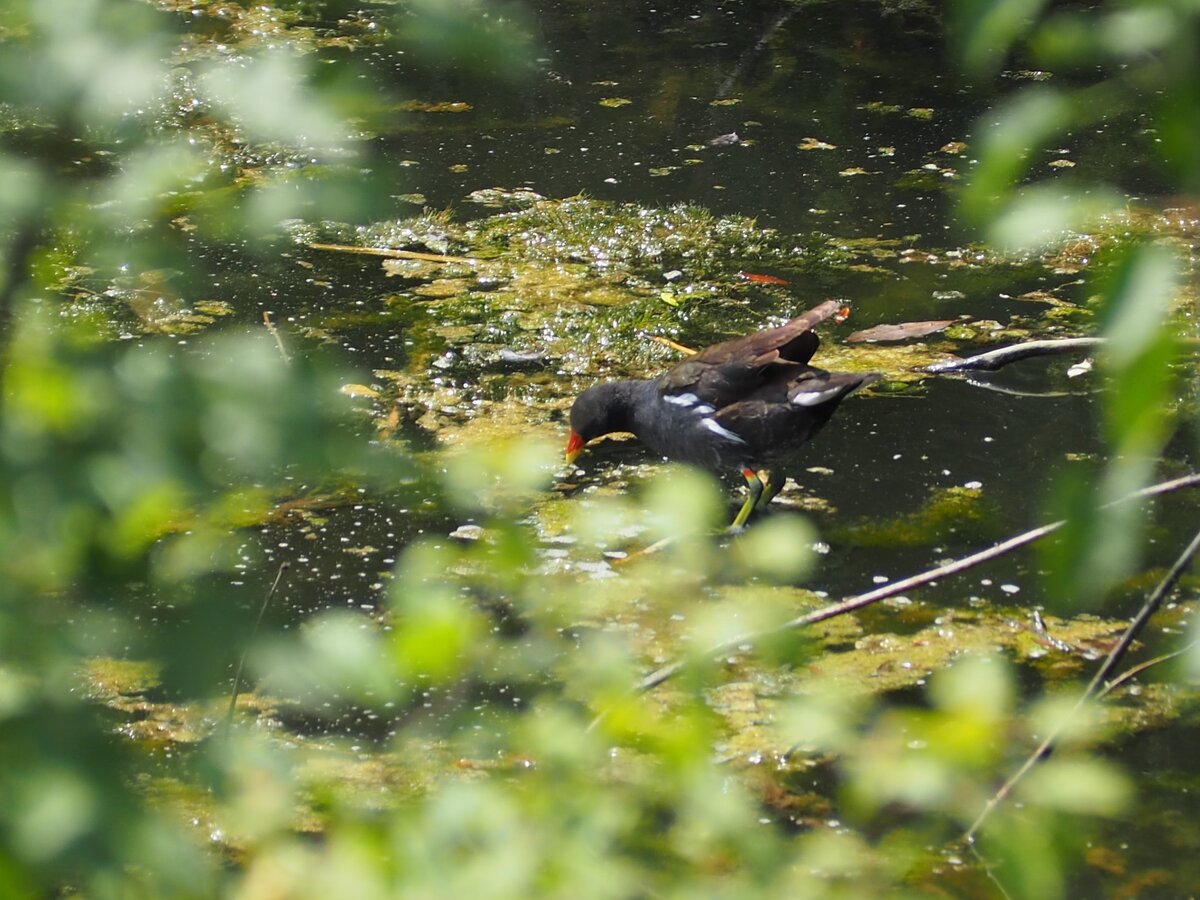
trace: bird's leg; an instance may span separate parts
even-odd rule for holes
[[[748,467],[743,467],[741,473],[747,484],[748,495],[740,510],[735,517],[730,527],[731,532],[740,530],[745,524],[753,510],[758,503],[764,489],[764,484],[756,472]]]
[[[780,493],[786,482],[786,475],[775,471],[765,470],[759,470],[757,476],[763,484],[764,488],[756,507],[763,510],[771,500]]]

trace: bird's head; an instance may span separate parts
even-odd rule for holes
[[[570,431],[565,453],[565,462],[572,464],[590,441],[609,433],[630,430],[630,409],[624,382],[608,382],[590,387],[579,395],[572,406],[569,415]]]

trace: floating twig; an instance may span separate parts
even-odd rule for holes
[[[408,250],[322,243],[310,243],[306,245],[311,249],[324,251],[377,256],[389,258],[408,259],[444,263],[463,263],[475,265],[482,261],[477,258],[449,256]]]
[[[697,351],[695,349],[687,347],[668,338],[660,336],[653,336],[649,339],[655,342],[688,356],[694,355]]]
[[[1036,356],[1064,354],[1097,347],[1106,343],[1107,339],[1102,337],[1080,337],[1075,338],[1052,340],[1038,340],[1020,343],[988,351],[963,359],[952,359],[925,366],[923,371],[935,374],[964,371],[994,371],[1012,362]]]

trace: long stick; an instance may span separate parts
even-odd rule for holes
[[[928,583],[969,569],[1033,542],[1059,529],[1066,523],[1064,519],[1022,533],[977,553],[862,594],[853,596],[835,604],[804,614],[771,629],[744,633],[711,648],[705,656],[717,656],[763,638],[804,627],[848,613]],[[1115,501],[1121,503],[1152,497],[1189,487],[1200,486],[1200,473],[1194,473],[1135,491]],[[637,691],[645,691],[653,688],[674,676],[686,666],[686,660],[679,660],[663,667],[646,676],[637,686]]]
[[[1019,768],[990,799],[963,837],[967,843],[973,843],[978,830],[996,807],[1005,800],[1020,781],[1052,748],[1067,725],[1092,697],[1117,666],[1119,662],[1200,550],[1200,531],[1198,531],[1167,573],[1147,599],[1117,644],[1109,654],[1073,707],[1050,732]]]

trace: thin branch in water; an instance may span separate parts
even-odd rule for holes
[[[1115,669],[1138,635],[1200,551],[1200,531],[1196,532],[1191,541],[1147,599],[1118,642],[1109,654],[1073,707],[1050,732],[1019,768],[992,797],[961,839],[972,845],[976,835],[987,818],[1011,793],[1016,786],[1035,765],[1050,752],[1067,725],[1094,696]]]
[[[928,365],[919,370],[933,374],[940,374],[967,371],[994,371],[1016,361],[1037,356],[1065,354],[1102,346],[1109,340],[1105,337],[1091,336],[1064,339],[1028,341],[987,351],[968,358],[955,358]],[[1200,346],[1200,340],[1188,337],[1177,338],[1179,346],[1193,348]]]
[[[719,87],[716,94],[718,98],[727,97],[745,69],[750,66],[769,44],[771,39],[779,29],[783,27],[795,14],[799,7],[798,3],[789,6],[772,21],[749,49],[743,53],[736,66]]]
[[[938,567],[807,613],[768,630],[744,633],[709,649],[703,656],[715,657],[768,637],[808,626],[854,611],[895,595],[977,566],[1031,543],[1061,528],[1066,520],[1060,520],[1022,533],[982,551]],[[1194,473],[1143,488],[1116,500],[1111,505],[1154,497],[1182,489],[1200,486],[1200,473]],[[688,663],[684,660],[677,660],[647,675],[635,688],[639,692],[649,690],[677,675]]]
[[[984,873],[995,886],[1004,900],[1012,900],[1011,896],[1000,881],[997,875],[995,874],[993,865],[986,860],[981,854],[977,845],[973,844],[969,848]]]
[[[1100,346],[1106,343],[1107,339],[1102,337],[1081,337],[1055,340],[1040,340],[1025,342],[992,350],[964,359],[954,359],[932,364],[924,367],[923,371],[935,374],[965,371],[994,371],[1015,361],[1037,356],[1071,353]]]
[[[271,317],[271,313],[264,310],[262,316],[265,327],[274,339],[278,349],[285,364],[290,364],[290,358],[283,343],[282,339]]]
[[[279,588],[284,574],[290,567],[290,562],[284,561],[280,565],[273,583],[265,595],[252,628],[248,636],[237,666],[235,671],[229,704],[226,715],[225,726],[227,733],[232,727],[237,701],[240,691],[241,679],[251,646],[257,634],[271,600]]]
[[[1098,698],[1104,698],[1115,689],[1148,669],[1179,657],[1191,651],[1200,645],[1200,640],[1194,640],[1178,650],[1152,658],[1130,668],[1114,679],[1106,683],[1103,689],[1098,693]]]
[[[741,634],[710,649],[704,656],[718,656],[770,636],[805,627],[851,612],[912,589],[966,570],[996,558],[1034,541],[1064,526],[1062,520],[1020,534],[975,554],[886,585],[868,592],[850,597],[838,603],[809,612],[768,630]],[[686,661],[680,660],[665,666],[645,677],[638,685],[638,691],[649,690],[669,679],[685,667]]]

